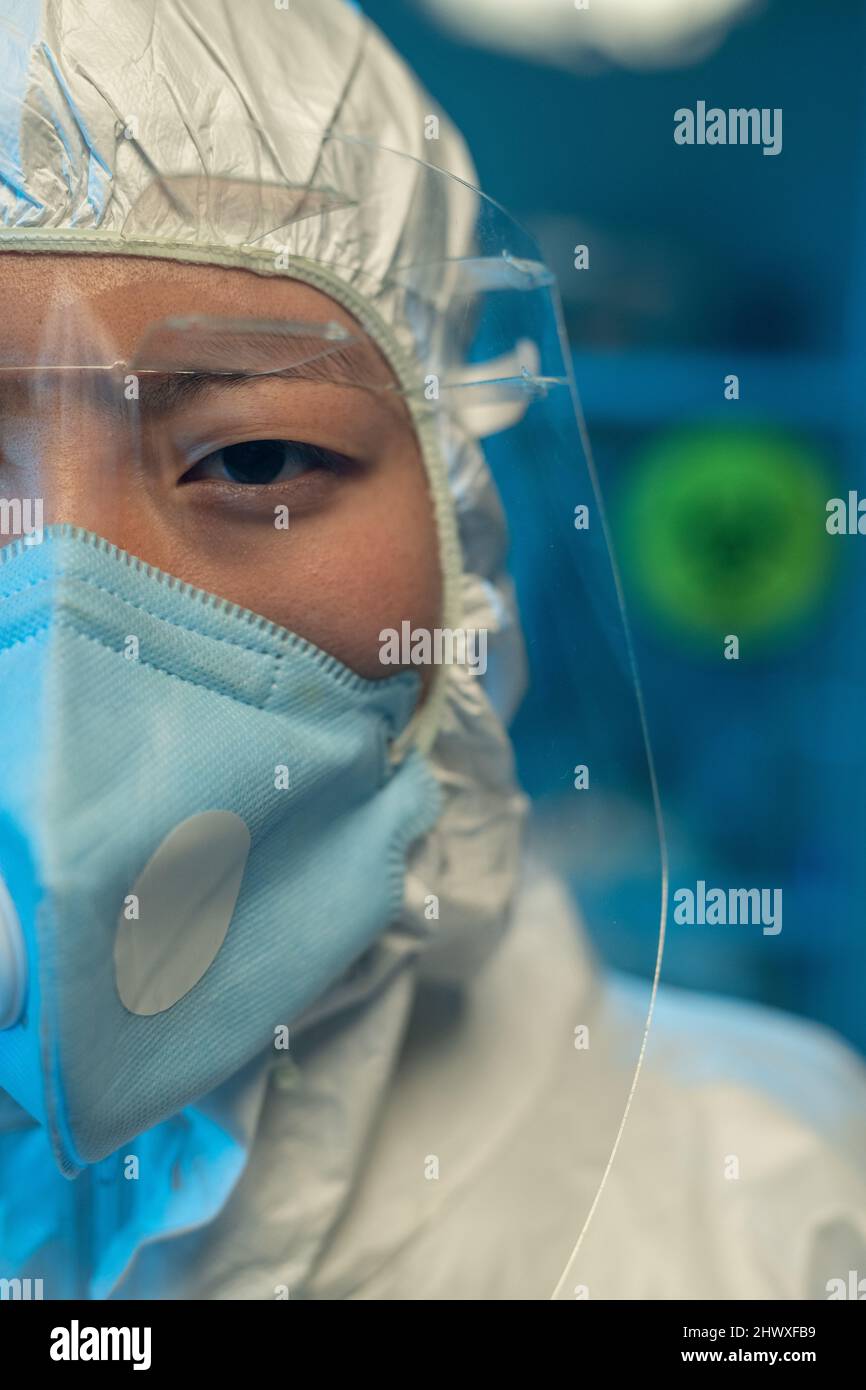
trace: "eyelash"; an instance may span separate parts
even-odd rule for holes
[[[337,475],[352,467],[354,460],[337,452],[307,442],[280,438],[240,440],[230,445],[224,445],[201,458],[181,479],[182,484],[213,481],[229,483],[237,486],[254,488],[274,486],[290,481],[309,471],[322,471]],[[224,468],[230,466],[221,456],[236,452],[236,470],[241,471],[241,450],[253,455],[246,470],[248,474],[257,461],[265,468],[275,460],[269,457],[276,449],[282,452],[282,462],[276,475],[263,482],[251,479],[214,478],[209,478],[203,469],[214,461]],[[298,462],[299,468],[287,479],[279,479],[278,475],[290,462]]]

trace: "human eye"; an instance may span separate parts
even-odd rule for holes
[[[269,438],[246,440],[222,446],[201,458],[179,480],[184,484],[203,482],[218,482],[250,487],[263,487],[286,483],[311,471],[339,474],[351,468],[354,462],[344,455],[317,445],[289,439]]]

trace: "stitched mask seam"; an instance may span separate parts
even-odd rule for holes
[[[152,620],[182,632],[187,632],[209,643],[226,644],[240,651],[280,662],[289,648],[299,653],[337,688],[351,688],[362,694],[375,695],[377,685],[388,685],[388,678],[382,682],[368,680],[347,668],[338,673],[328,665],[317,660],[315,654],[321,650],[301,638],[293,643],[294,634],[286,628],[286,645],[283,651],[271,651],[250,646],[230,637],[217,636],[201,632],[198,628],[180,622],[173,618],[158,614],[111,588],[88,577],[64,576],[64,582],[82,585],[95,591],[103,593],[135,612],[140,612]],[[53,576],[31,581],[26,585],[0,596],[0,605],[29,591],[55,582]],[[399,682],[410,673],[402,672],[389,679],[394,682]],[[327,660],[338,662],[337,658],[323,652]],[[76,630],[72,623],[63,623],[67,630]],[[39,631],[46,630],[41,625]],[[115,650],[103,644],[109,650]],[[191,682],[198,685],[202,682]]]
[[[140,657],[132,664],[143,667],[169,679],[194,688],[204,690],[218,697],[279,717],[288,717],[290,711],[277,711],[266,708],[274,692],[276,684],[276,673],[267,692],[260,701],[227,692],[205,682],[170,671]],[[80,640],[97,646],[120,660],[124,659],[120,651],[92,634],[81,632],[75,625],[55,619],[25,636],[0,646],[0,661],[7,652],[23,647],[36,640],[52,629],[60,628]],[[278,662],[280,657],[275,656],[274,660]]]
[[[212,641],[224,642],[240,650],[268,657],[272,657],[278,653],[261,648],[250,646],[231,637],[214,638],[196,628],[160,614],[156,614],[142,604],[124,596],[109,586],[99,583],[94,578],[74,576],[61,576],[64,583],[80,584],[86,587],[108,595],[124,605],[157,621]],[[52,576],[30,581],[26,585],[0,596],[0,604],[30,591],[56,582],[56,578]]]

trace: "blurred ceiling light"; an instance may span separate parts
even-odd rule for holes
[[[600,57],[630,67],[661,67],[699,61],[718,47],[733,24],[756,6],[761,0],[585,0],[589,7],[581,8],[572,0],[471,0],[419,0],[420,6],[436,17],[443,25],[480,44],[565,67],[583,67]]]

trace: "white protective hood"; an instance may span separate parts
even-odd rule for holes
[[[25,1251],[17,1272],[47,1279],[46,1297],[300,1298],[549,1297],[608,1171],[612,1174],[572,1279],[601,1297],[804,1296],[866,1247],[855,1153],[863,1154],[861,1075],[835,1044],[809,1042],[810,1069],[782,1024],[753,1022],[660,1000],[643,1077],[617,1162],[609,1168],[643,1039],[650,993],[645,980],[604,992],[564,892],[546,875],[522,871],[523,800],[505,728],[524,686],[523,646],[505,563],[505,520],[478,438],[514,423],[513,396],[494,390],[471,417],[458,413],[434,430],[422,404],[412,406],[437,509],[447,625],[488,630],[488,675],[446,665],[414,733],[444,792],[444,813],[410,858],[402,916],[292,1030],[291,1062],[262,1058],[193,1108],[141,1137],[142,1181],[122,1184],[108,1159],[68,1182],[58,1174],[39,1128],[0,1094],[0,1262]],[[497,275],[495,257],[473,267],[474,171],[461,138],[374,28],[344,0],[135,0],[6,0],[0,28],[0,251],[100,252],[242,267],[268,276],[287,247],[294,274],[336,298],[376,340],[402,384],[411,385],[420,357],[461,371],[450,350],[447,306],[467,278]],[[562,640],[552,660],[557,694],[570,655],[589,676],[568,688],[574,739],[561,759],[564,783],[587,762],[596,786],[635,693],[614,583],[603,594],[590,583],[558,609]],[[580,793],[562,840],[602,859],[635,828],[615,814],[582,822]],[[530,506],[563,492],[544,472],[554,434],[512,475]],[[500,273],[544,288],[540,267],[505,256]],[[570,513],[563,520],[566,549],[605,544],[600,522],[578,541]],[[598,750],[586,757],[593,688],[601,692]],[[402,270],[426,266],[420,315]],[[615,695],[599,678],[605,648],[623,677]],[[795,1075],[821,1104],[800,1105],[782,1091]],[[728,1154],[742,1155],[744,1181],[724,1184],[720,1177]],[[590,471],[574,475],[574,504],[590,503]],[[835,1252],[815,1262],[815,1251],[836,1232]],[[431,890],[439,897],[438,918],[424,911]],[[612,776],[608,810],[624,789]],[[457,177],[430,178],[430,163]],[[766,1075],[752,1082],[758,1052]],[[434,1157],[442,1174],[426,1182]],[[32,1244],[33,1212],[43,1228]]]

